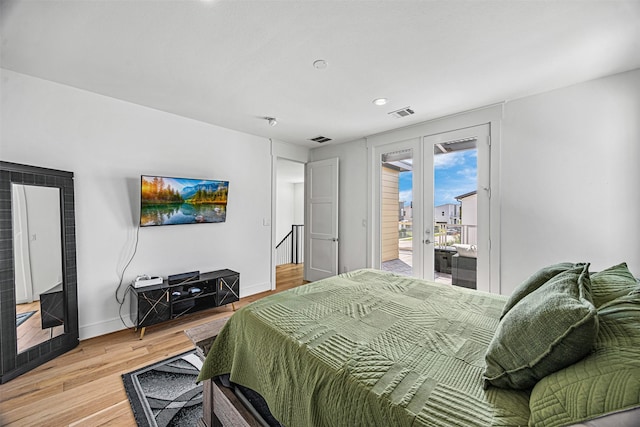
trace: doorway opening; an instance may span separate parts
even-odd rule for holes
[[[278,158],[276,173],[276,211],[275,222],[276,252],[276,271],[297,272],[294,276],[302,278],[302,272],[304,264],[304,196],[305,164],[286,159]]]

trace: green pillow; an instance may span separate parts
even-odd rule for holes
[[[632,293],[610,302],[598,309],[598,314],[600,325],[593,353],[582,360],[542,379],[533,388],[530,398],[530,426],[558,426],[571,425],[605,415],[640,406],[640,293]]]
[[[617,298],[628,294],[632,291],[640,289],[640,285],[629,270],[626,263],[622,263],[611,267],[591,275],[593,301],[595,306],[599,307]]]
[[[514,307],[519,301],[557,275],[563,272],[586,264],[582,263],[575,264],[567,262],[563,262],[545,267],[539,270],[530,277],[521,283],[514,291],[508,300],[503,309],[500,319],[502,319],[510,309]]]
[[[485,355],[486,368],[483,375],[485,388],[491,385],[503,388],[526,389],[533,387],[538,380],[585,357],[593,347],[598,330],[598,319],[596,310],[591,300],[588,264],[584,264],[559,274],[520,300],[501,320]]]

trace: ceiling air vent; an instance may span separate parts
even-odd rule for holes
[[[390,112],[387,114],[394,116],[392,117],[400,118],[408,116],[414,114],[414,112],[410,107],[406,107],[404,108]]]
[[[330,138],[323,136],[317,136],[309,139],[312,141],[320,143],[324,143],[332,140]]]

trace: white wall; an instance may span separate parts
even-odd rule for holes
[[[240,272],[242,296],[271,288],[271,227],[263,225],[271,222],[271,145],[267,139],[241,133],[2,69],[1,160],[72,171],[75,175],[76,225],[80,335],[82,339],[123,328],[114,295],[121,272],[133,252],[139,213],[139,184],[141,174],[230,180],[226,223],[140,228],[137,252],[124,277],[125,284],[141,273],[163,276],[193,270],[208,271],[226,267]]]
[[[278,244],[291,230],[291,226],[295,223],[294,219],[295,209],[295,202],[294,198],[295,194],[294,189],[295,189],[294,184],[286,181],[278,180],[277,187],[277,207],[275,224],[276,222],[276,239],[275,244]]]
[[[498,241],[492,241],[492,248],[499,248],[500,268],[497,279],[492,277],[491,291],[509,295],[522,280],[544,265],[562,261],[584,261],[592,263],[592,272],[625,260],[634,274],[640,277],[640,192],[637,187],[640,182],[640,69],[624,73],[508,102],[503,105],[503,117],[492,131],[492,163],[499,160],[499,176],[492,175],[492,228],[498,228]],[[360,222],[367,217],[367,151],[362,139],[346,144],[325,146],[311,151],[312,160],[319,160],[336,156],[340,158],[340,241],[339,264],[353,269],[367,266],[366,253],[367,231]],[[439,132],[457,128],[437,129],[443,124],[460,123],[460,128],[471,125],[463,122],[478,112],[469,112],[423,124]],[[420,125],[397,130],[380,136],[390,141],[400,141],[414,136]],[[497,264],[492,251],[491,263]],[[610,220],[615,212],[615,221]]]
[[[295,183],[293,186],[293,205],[294,203],[293,222],[295,224],[304,224],[304,183]]]
[[[640,277],[640,69],[505,103],[503,127],[501,200],[502,204],[502,292],[509,294],[517,284],[539,267],[558,261],[583,261],[592,263],[591,271],[599,270],[625,260],[634,274]]]
[[[295,145],[276,140],[272,140],[272,148],[271,152],[273,157],[274,167],[274,174],[277,169],[275,164],[279,158],[293,161],[301,163],[306,163],[309,158],[309,148],[305,146]]]

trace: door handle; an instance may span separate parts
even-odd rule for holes
[[[428,239],[424,240],[423,239],[423,243],[426,244],[434,243]]]

